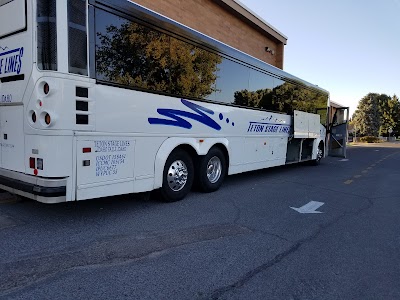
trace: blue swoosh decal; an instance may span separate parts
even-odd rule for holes
[[[169,118],[170,119],[152,118],[148,118],[148,122],[153,125],[163,125],[174,126],[183,128],[188,129],[192,129],[192,124],[188,121],[182,118],[182,117],[194,120],[216,130],[221,130],[221,126],[206,114],[214,115],[214,111],[183,99],[180,101],[187,107],[196,113],[173,109],[157,109],[157,112],[161,115]]]

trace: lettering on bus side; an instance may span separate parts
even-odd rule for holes
[[[22,67],[22,59],[24,52],[23,46],[22,48],[18,48],[0,53],[0,75],[13,74],[11,73],[20,74]]]
[[[4,95],[5,94],[1,95],[1,97],[0,101],[3,103],[11,103],[12,101],[12,94],[8,94]]]
[[[276,124],[266,123],[254,122],[250,122],[249,125],[247,132],[250,133],[279,133],[288,134],[290,131],[290,126],[285,124]]]
[[[15,145],[14,144],[0,143],[0,146],[3,148],[11,148],[9,149],[15,148]]]
[[[95,145],[95,152],[117,152],[126,151],[127,149],[130,145],[130,141],[122,140],[114,140],[110,141],[94,141]]]
[[[118,175],[119,170],[121,165],[125,165],[127,158],[127,154],[123,153],[115,153],[118,152],[126,152],[131,144],[129,140],[102,140],[98,141],[94,141],[95,147],[95,152],[99,153],[96,157],[96,169],[95,171],[96,177],[100,177]],[[108,154],[111,152],[112,154]]]

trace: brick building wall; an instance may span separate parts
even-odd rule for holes
[[[278,40],[264,32],[256,26],[251,26],[243,17],[236,14],[225,5],[221,5],[219,1],[211,0],[134,0],[134,2],[183,24],[253,56],[279,68],[283,68],[284,43]],[[274,54],[266,51],[266,47],[272,49]]]

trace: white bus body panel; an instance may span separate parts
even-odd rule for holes
[[[295,110],[294,113],[294,138],[318,138],[320,135],[320,125],[321,127],[320,118],[319,114],[314,114]]]
[[[121,136],[109,137],[100,136],[96,137],[79,137],[77,141],[77,200],[86,199],[133,192],[134,174],[134,159],[135,139],[127,136]],[[83,149],[91,149],[91,152],[84,153]]]
[[[14,0],[5,4],[0,7],[0,37],[5,35],[14,34],[0,39],[0,79],[4,79],[0,84],[0,168],[20,172],[25,172],[24,141],[24,111],[23,100],[27,85],[32,72],[33,57],[32,44],[32,26],[27,26],[26,19],[29,24],[33,24],[32,17],[27,11],[32,11],[32,1],[18,0]]]
[[[25,172],[24,140],[23,123],[23,106],[22,105],[8,106],[4,106],[0,108],[0,114],[1,146],[1,166],[2,168],[19,172]]]
[[[206,155],[212,146],[219,144],[225,148],[229,156],[229,174],[237,173],[285,164],[287,142],[291,124],[291,116],[268,112],[182,99],[102,85],[94,85],[95,91],[90,92],[94,97],[96,115],[95,132],[76,132],[77,158],[76,167],[77,173],[76,200],[119,194],[147,191],[161,187],[164,165],[171,152],[179,146],[186,145],[190,147],[199,155]],[[91,153],[83,153],[83,148],[91,148]]]
[[[0,38],[0,78],[4,78],[14,76],[24,76],[24,79],[20,78],[16,81],[4,82],[0,83],[0,104],[5,103],[22,103],[24,94],[32,71],[33,59],[32,43],[33,31],[32,26],[28,26],[27,30],[18,33],[4,38]],[[0,20],[1,22],[0,31],[5,33],[12,32],[19,30],[22,25],[20,19],[24,22],[27,16],[28,24],[33,24],[31,14],[25,15],[25,0],[15,0],[0,7]],[[28,11],[32,11],[32,1],[27,1]],[[19,10],[22,4],[23,9]],[[10,21],[6,23],[5,19]],[[0,32],[0,37],[3,35]],[[5,15],[3,19],[3,14]]]
[[[0,10],[0,18],[1,22],[0,31],[0,37],[3,36],[14,33],[23,29],[26,27],[26,17],[25,0],[13,0],[3,5]]]

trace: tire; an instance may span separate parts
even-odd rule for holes
[[[206,192],[212,192],[218,190],[222,184],[227,173],[226,160],[224,153],[217,147],[212,147],[209,151],[205,156],[201,156],[199,161],[198,166],[196,171],[197,184],[201,191]]]
[[[324,155],[324,150],[323,143],[320,143],[318,147],[317,156],[317,158],[316,159],[311,161],[311,163],[313,166],[317,166],[320,165],[322,159]]]
[[[168,158],[164,167],[163,176],[163,182],[161,190],[161,194],[165,202],[173,202],[181,200],[190,192],[193,183],[194,177],[194,168],[192,159],[189,154],[185,151],[181,149],[177,149],[172,152]]]

